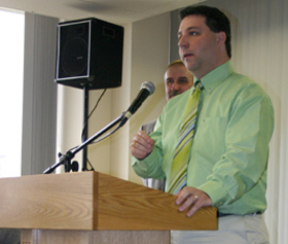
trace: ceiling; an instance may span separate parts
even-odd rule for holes
[[[1,7],[24,11],[58,18],[65,21],[93,17],[117,24],[122,25],[133,22],[160,14],[180,8],[200,2],[205,0],[0,0],[0,7]]]

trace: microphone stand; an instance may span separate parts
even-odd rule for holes
[[[100,136],[113,127],[123,119],[124,115],[124,113],[121,115],[106,126],[101,130],[89,138],[77,147],[74,149],[69,150],[66,154],[61,155],[59,161],[55,163],[51,166],[46,169],[43,173],[43,174],[47,174],[51,173],[59,166],[63,164],[64,164],[65,168],[65,172],[69,172],[71,169],[71,160],[75,155],[77,153]],[[123,126],[124,123],[121,123],[118,129],[122,126]]]

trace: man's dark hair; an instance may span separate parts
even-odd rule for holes
[[[205,17],[206,19],[206,24],[212,32],[217,33],[221,32],[222,31],[226,34],[226,38],[225,45],[228,57],[231,58],[231,37],[230,22],[226,15],[218,9],[217,8],[201,5],[199,6],[191,6],[187,7],[180,11],[180,16],[181,20],[190,15],[200,15]]]

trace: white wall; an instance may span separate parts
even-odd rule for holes
[[[132,24],[128,24],[123,28],[125,29],[124,36],[124,46],[123,61],[123,65],[122,86],[116,90],[116,89],[112,91],[112,113],[113,119],[116,118],[129,107],[131,100],[130,96],[131,88],[131,79],[132,59],[131,61],[132,53]],[[110,155],[111,159],[110,164],[110,174],[118,177],[124,179],[128,179],[128,173],[130,156],[126,148],[129,143],[129,137],[126,135],[129,135],[130,122],[129,121],[111,137],[111,151]]]
[[[77,89],[72,87],[57,84],[58,91],[57,96],[57,129],[56,150],[56,154],[60,153],[64,154],[72,148],[81,144],[81,135],[83,124],[83,112],[84,102],[83,93],[84,93],[81,89]],[[79,168],[80,170],[82,167],[82,153],[81,151],[72,158],[80,163]],[[64,171],[64,167],[57,167],[57,172]],[[55,162],[59,161],[58,160],[57,155],[55,155]]]
[[[134,134],[136,134],[142,124],[156,119],[160,114],[166,102],[164,82],[164,72],[169,62],[170,26],[170,14],[166,13],[152,18],[133,23],[132,44],[132,55],[131,62],[132,60],[131,79],[131,92],[130,94],[131,100],[135,98],[139,91],[142,81],[149,80],[153,82],[156,88],[154,94],[148,98],[130,120],[129,142],[131,140]],[[142,180],[134,172],[130,164],[130,159],[129,161],[129,177],[128,179],[134,182],[138,182],[142,184]]]

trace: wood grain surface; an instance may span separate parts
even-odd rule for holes
[[[176,203],[175,205],[176,196],[136,184],[103,174],[99,174],[98,211],[98,229],[125,230],[216,230],[217,228],[216,208],[211,207],[207,208],[203,208],[198,211],[190,218],[186,217],[186,212],[179,212]]]
[[[93,202],[94,179],[93,174],[70,173],[58,175],[54,174],[48,175],[37,175],[0,179],[0,227],[13,228],[25,228],[32,229],[36,228],[49,229],[53,229],[90,230],[94,228],[93,223],[93,213],[94,215]]]
[[[190,219],[183,213],[178,212],[175,202],[176,197],[172,195],[156,190],[150,189],[134,183],[104,174],[96,172],[83,172],[79,173],[60,174],[42,175],[35,175],[0,179],[0,228],[42,229],[65,230],[177,230],[217,230],[216,208],[211,207],[199,209]]]

